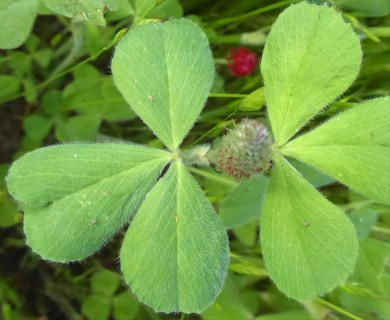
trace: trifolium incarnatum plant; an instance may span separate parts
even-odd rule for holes
[[[138,299],[158,312],[200,313],[215,300],[222,288],[229,265],[228,237],[219,217],[182,160],[180,145],[202,111],[214,78],[214,63],[206,36],[196,24],[186,19],[176,19],[161,23],[149,23],[133,27],[117,46],[112,63],[112,70],[115,83],[132,108],[165,146],[165,150],[124,143],[87,143],[56,145],[27,153],[12,165],[7,178],[8,189],[24,211],[24,230],[28,245],[44,259],[59,262],[82,261],[97,251],[120,229],[130,224],[121,248],[120,263],[125,280]],[[344,212],[321,195],[290,163],[290,158],[295,158],[322,171],[363,195],[378,202],[389,203],[390,181],[388,128],[390,120],[390,97],[383,97],[363,102],[340,114],[310,132],[299,135],[300,129],[314,116],[347,90],[358,74],[362,57],[359,39],[352,29],[334,9],[302,2],[285,10],[273,25],[267,40],[261,64],[270,126],[274,137],[270,178],[262,211],[260,245],[269,275],[279,289],[289,297],[302,301],[327,293],[344,282],[353,269],[357,256],[358,242],[353,225]],[[261,172],[269,163],[265,161],[259,166],[245,163],[250,172]],[[263,129],[255,128],[249,134],[260,138]],[[229,160],[222,157],[220,165],[226,167]],[[244,131],[253,120],[245,120]],[[234,149],[228,140],[227,148]]]

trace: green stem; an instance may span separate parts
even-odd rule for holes
[[[373,226],[372,229],[372,231],[388,235],[390,235],[390,229],[377,226]]]
[[[50,78],[54,77],[57,74],[61,72],[71,65],[76,61],[80,54],[82,50],[84,41],[84,28],[85,26],[84,21],[80,21],[74,20],[73,21],[71,28],[73,36],[73,42],[72,47],[69,53],[66,57],[54,70],[49,77]]]
[[[223,58],[218,58],[214,59],[215,64],[220,65],[227,65],[228,63],[227,59]]]
[[[232,35],[228,35],[214,36],[209,38],[209,41],[213,44],[241,44],[242,42],[242,35],[240,34],[230,34]]]
[[[53,285],[51,285],[46,289],[45,293],[51,300],[55,301],[58,306],[69,319],[80,320],[82,320],[82,317],[69,301],[61,294],[61,290],[60,292],[58,292],[58,288],[53,289]]]
[[[204,134],[189,145],[188,147],[193,147],[191,146],[196,145],[206,137],[212,132],[215,130],[220,128],[226,126],[232,122],[232,120],[226,121],[225,120],[222,122],[220,122],[215,126],[209,130]]]
[[[225,18],[218,20],[210,25],[214,28],[219,27],[221,27],[227,25],[231,23],[240,21],[269,11],[286,6],[296,1],[294,0],[284,0],[258,9],[252,11],[248,13],[233,17]]]
[[[348,204],[342,205],[339,206],[345,211],[356,209],[359,209],[370,205],[374,203],[374,201],[370,200],[365,200],[361,201],[356,201]]]
[[[390,37],[390,27],[372,27],[367,29],[373,34],[379,37]]]
[[[357,316],[335,305],[321,298],[318,297],[314,300],[321,304],[330,308],[337,312],[346,316],[351,319],[356,320],[364,320],[364,319]]]
[[[355,17],[353,15],[343,12],[343,16],[347,19],[349,20],[353,27],[362,32],[370,39],[375,42],[381,42],[381,40],[373,33]]]
[[[225,177],[225,176],[220,175],[212,174],[206,171],[193,167],[189,167],[189,170],[194,173],[204,177],[208,179],[213,180],[222,184],[229,185],[235,187],[239,184],[235,181]]]
[[[180,319],[180,320],[184,320],[187,316],[187,314],[183,313],[182,312]]]
[[[189,145],[188,147],[195,145],[201,141],[206,137],[212,132],[217,129],[225,126],[231,122],[233,121],[231,120],[227,120],[229,119],[239,110],[235,110],[225,118],[222,122],[218,122],[218,124],[209,130],[204,134]]]

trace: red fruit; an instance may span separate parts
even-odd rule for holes
[[[232,72],[234,76],[241,77],[248,75],[254,72],[256,69],[259,61],[256,53],[246,48],[242,48],[234,49],[232,48],[228,57],[228,62],[229,60],[228,67]]]

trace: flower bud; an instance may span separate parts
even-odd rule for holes
[[[254,174],[267,171],[272,166],[273,139],[265,125],[257,120],[249,119],[245,119],[234,129],[230,130],[223,138],[217,152],[216,168],[238,179],[247,178]]]

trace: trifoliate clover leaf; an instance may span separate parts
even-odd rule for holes
[[[313,116],[345,91],[355,78],[359,69],[362,55],[358,36],[333,8],[302,3],[291,6],[281,14],[273,26],[266,43],[261,68],[264,77],[266,98],[270,120],[276,143],[275,167],[272,173],[261,221],[261,244],[266,265],[271,277],[279,289],[288,296],[302,301],[327,292],[345,281],[352,271],[357,255],[357,236],[351,221],[338,209],[313,188],[281,155],[291,156],[320,169],[367,196],[385,203],[389,202],[390,179],[388,175],[390,162],[388,131],[390,111],[389,98],[377,99],[363,104],[335,117],[311,132],[288,142]],[[372,114],[365,118],[367,111]]]
[[[44,148],[28,153],[15,162],[9,172],[7,179],[10,192],[20,203],[25,213],[24,226],[27,242],[36,253],[48,260],[66,262],[84,259],[95,252],[122,227],[131,221],[121,252],[121,265],[125,278],[138,298],[157,311],[199,313],[214,301],[221,289],[227,273],[229,257],[228,238],[222,223],[204,194],[182,163],[177,148],[194,123],[203,107],[212,83],[214,71],[213,62],[206,36],[197,25],[184,19],[154,24],[146,24],[133,28],[118,46],[113,61],[113,72],[116,83],[133,108],[162,140],[172,152],[132,145],[114,143],[94,144],[70,144]]]

